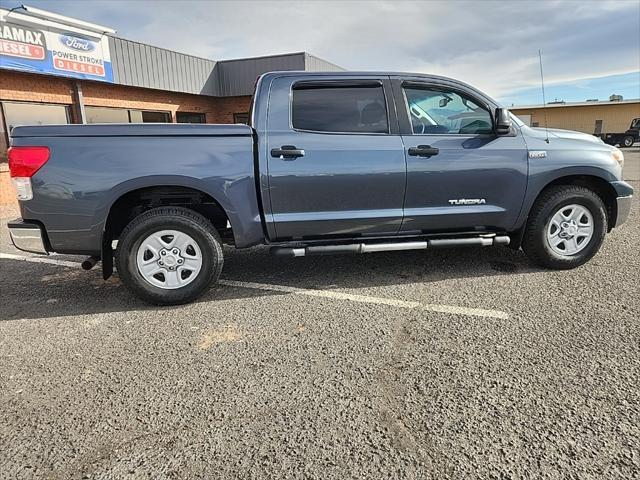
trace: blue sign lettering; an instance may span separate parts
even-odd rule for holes
[[[95,48],[95,44],[91,41],[87,39],[68,34],[61,34],[59,37],[60,42],[67,47],[78,51],[87,52],[92,52]]]

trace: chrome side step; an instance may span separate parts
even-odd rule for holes
[[[271,248],[270,252],[275,255],[282,256],[298,257],[316,255],[345,254],[358,254],[390,251],[417,250],[431,248],[465,246],[481,246],[508,245],[510,242],[510,237],[506,235],[500,235],[496,236],[490,236],[459,238],[445,238],[417,241],[412,241],[381,243],[366,243],[323,245],[318,245],[294,247],[285,247],[275,246]]]

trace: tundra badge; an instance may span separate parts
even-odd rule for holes
[[[467,199],[461,198],[463,199],[451,199],[447,201],[452,205],[479,205],[486,204],[486,200],[484,198],[478,199]]]

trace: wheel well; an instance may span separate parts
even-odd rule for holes
[[[181,206],[196,211],[211,221],[220,234],[223,240],[229,243],[233,243],[233,237],[226,213],[216,200],[209,195],[197,189],[179,186],[155,186],[134,190],[126,193],[116,200],[111,207],[107,218],[104,237],[107,241],[116,240],[129,222],[138,215],[149,209],[162,206]]]
[[[561,177],[548,184],[540,193],[538,197],[548,188],[560,185],[570,185],[579,186],[590,189],[600,197],[604,203],[607,215],[608,231],[612,229],[616,219],[617,213],[617,193],[610,183],[599,177],[587,175],[575,175],[573,176]]]

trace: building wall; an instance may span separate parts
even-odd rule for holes
[[[194,94],[217,95],[218,87],[216,83],[215,70],[216,65],[215,61],[176,52],[145,44],[116,37],[109,37],[109,46],[114,74],[114,82],[118,84]]]
[[[216,66],[219,89],[217,94],[224,96],[249,95],[253,92],[257,77],[265,72],[281,70],[305,70],[305,53],[297,53],[288,55],[271,56],[232,60],[220,62]]]
[[[207,118],[208,123],[234,123],[234,113],[238,113],[249,112],[249,108],[251,99],[251,96],[238,96],[236,97],[224,97],[216,98],[215,109],[211,116],[211,121]]]
[[[17,201],[15,188],[12,184],[7,165],[0,163],[0,217],[9,217],[17,214]]]
[[[73,102],[73,94],[72,83],[67,79],[58,77],[29,74],[6,70],[2,70],[0,74],[1,75],[0,88],[0,100],[23,101],[46,103],[66,104],[69,105]]]
[[[206,113],[207,123],[229,123],[233,121],[233,114],[247,112],[249,107],[251,96],[215,97],[124,86],[85,81],[80,81],[83,93],[85,106],[95,106],[170,111],[174,123],[176,111]],[[40,75],[9,71],[3,71],[0,86],[0,101],[21,101],[72,105],[74,101],[74,80]]]
[[[176,121],[176,111],[204,113],[207,122],[214,123],[214,115],[216,108],[216,98],[179,93],[115,85],[105,85],[95,82],[81,82],[85,106],[95,106],[166,111],[171,113],[172,122]]]
[[[176,112],[186,112],[205,113],[206,123],[233,123],[234,119],[233,114],[248,112],[251,96],[223,97],[214,97],[108,84],[98,82],[80,81],[85,106],[93,106],[163,111],[170,112],[172,121],[176,122]],[[74,80],[12,71],[3,71],[0,86],[0,101],[22,101],[36,103],[44,103],[74,105]],[[0,162],[6,161],[6,141],[4,132],[0,132]]]
[[[114,82],[118,84],[177,92],[215,96],[242,96],[251,95],[257,76],[269,71],[288,70],[331,71],[341,71],[341,67],[304,52],[239,59],[216,61],[176,52],[117,37],[109,37],[109,44],[114,73]]]
[[[320,71],[325,72],[340,71],[344,71],[345,69],[337,65],[310,54],[305,52],[305,71]]]
[[[623,132],[628,129],[631,122],[634,118],[640,117],[640,102],[635,103],[605,104],[581,106],[573,106],[569,105],[561,107],[556,106],[546,108],[520,109],[515,107],[510,109],[517,116],[531,115],[531,125],[537,122],[540,127],[545,126],[545,113],[547,119],[547,123],[550,128],[557,128],[578,131],[591,134],[595,133],[596,120],[602,120],[602,133],[613,132]]]

